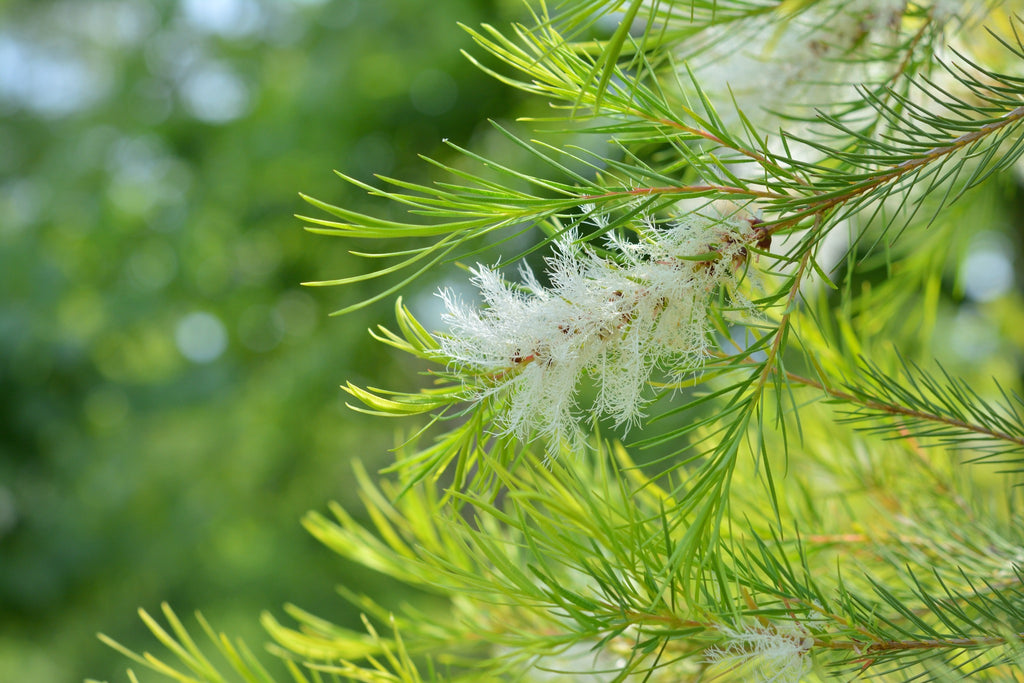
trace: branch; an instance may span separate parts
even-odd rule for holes
[[[1000,430],[933,412],[913,409],[898,404],[869,399],[857,395],[832,388],[814,379],[786,372],[786,378],[791,382],[818,389],[833,399],[859,405],[865,408],[896,417],[903,417],[936,423],[982,436],[1010,443],[1017,447],[1024,448],[1024,436],[1016,436]]]

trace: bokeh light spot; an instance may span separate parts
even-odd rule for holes
[[[987,230],[977,235],[961,266],[961,276],[963,283],[965,296],[972,301],[983,302],[994,300],[1007,292],[1013,287],[1015,276],[1014,268],[1010,256],[1013,252],[1012,247],[1004,236]]]
[[[181,319],[175,328],[175,342],[180,352],[188,359],[197,363],[205,363],[213,361],[223,353],[227,346],[227,334],[225,326],[217,316],[207,312],[197,311],[188,314]]]
[[[187,110],[197,119],[207,123],[220,124],[229,122],[242,116],[248,109],[250,96],[248,89],[239,76],[226,66],[216,62],[207,62],[201,64],[185,77],[180,86],[180,92]]]
[[[263,27],[264,17],[260,5],[252,0],[183,0],[181,7],[187,22],[199,30],[231,38],[238,38],[254,34]]]
[[[65,2],[54,8],[51,15],[51,20],[67,33],[80,35],[97,44],[109,48],[113,47],[124,48],[136,45],[153,32],[160,20],[154,5],[126,0],[103,0],[95,2]]]
[[[46,116],[61,117],[80,111],[105,98],[112,87],[113,80],[108,64],[98,60],[89,60],[65,44],[44,45],[0,32],[0,103],[6,100]]]

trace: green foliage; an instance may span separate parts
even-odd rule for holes
[[[1024,670],[1024,529],[1018,494],[1024,435],[1019,406],[1021,336],[999,320],[1019,321],[1024,310],[1018,291],[973,289],[968,266],[979,234],[1012,225],[1024,116],[1023,46],[1010,7],[990,3],[634,2],[533,4],[530,23],[465,29],[487,56],[470,59],[498,81],[549,102],[535,139],[494,124],[522,155],[513,162],[451,144],[456,160],[431,160],[440,181],[342,178],[403,212],[387,213],[307,199],[322,214],[304,218],[313,233],[370,241],[371,272],[318,284],[385,283],[337,313],[352,314],[450,262],[513,244],[502,265],[548,253],[546,281],[524,267],[517,282],[481,265],[471,271],[485,307],[469,309],[451,289],[442,293],[450,332],[433,332],[399,299],[396,332],[380,326],[373,337],[415,359],[431,383],[397,389],[346,387],[358,411],[418,421],[380,482],[355,465],[367,523],[340,506],[304,518],[311,535],[342,557],[436,597],[431,606],[392,604],[346,587],[340,591],[365,614],[365,632],[355,632],[295,607],[287,624],[267,613],[262,621],[292,675],[363,681],[541,680],[666,681],[711,679],[782,681],[873,676],[894,680],[1017,680]],[[200,680],[220,680],[169,610],[172,635],[149,623],[181,665],[156,656],[135,659],[155,671],[193,671]],[[980,318],[987,347],[946,341],[968,314]],[[619,399],[633,411],[610,426],[599,419]],[[213,642],[242,674],[249,668],[202,622]],[[531,416],[530,401],[558,414]]]
[[[382,170],[422,179],[416,151],[444,154],[439,139],[470,140],[483,116],[503,117],[516,99],[460,58],[452,46],[469,45],[455,21],[500,17],[505,10],[493,2],[348,0],[338,2],[50,0],[0,2],[0,568],[0,681],[72,682],[86,676],[124,681],[123,658],[95,641],[101,628],[132,648],[145,648],[150,634],[133,613],[141,604],[154,614],[164,599],[186,614],[201,605],[212,622],[251,641],[262,634],[256,618],[265,604],[317,604],[339,563],[303,534],[296,521],[308,509],[330,499],[355,503],[347,459],[355,452],[377,467],[394,442],[390,427],[348,412],[338,386],[347,380],[397,383],[407,371],[361,331],[389,314],[390,304],[335,325],[328,320],[331,293],[304,290],[300,281],[362,268],[358,258],[323,247],[290,217],[303,205],[297,190],[326,194],[337,189],[335,166],[361,179]],[[329,616],[357,628],[359,613],[340,604]],[[377,576],[349,565],[343,571],[371,588]]]

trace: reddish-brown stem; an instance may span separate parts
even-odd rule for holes
[[[583,203],[602,199],[606,199],[618,196],[636,196],[660,194],[670,194],[686,192],[694,194],[710,192],[719,192],[725,194],[732,194],[773,199],[787,199],[787,195],[766,191],[720,185],[701,184],[700,185],[654,187],[645,187],[619,192],[611,192],[594,195],[585,195],[578,197]]]
[[[898,405],[863,399],[853,394],[835,389],[813,379],[787,372],[786,376],[789,381],[821,390],[832,398],[860,405],[869,409],[887,413],[896,416],[900,416],[940,423],[984,436],[1006,441],[1024,447],[1024,437],[1017,437],[998,430],[991,429],[984,426],[949,417],[912,409]]]
[[[1006,643],[1006,639],[999,637],[989,637],[985,638],[960,638],[921,640],[885,640],[867,644],[855,641],[816,641],[816,645],[830,649],[849,650],[857,651],[866,655],[897,651],[928,649],[971,648],[987,646],[998,646]],[[1017,636],[1024,637],[1024,633]]]
[[[820,636],[814,639],[814,648],[855,651],[870,660],[870,656],[891,652],[915,650],[991,647],[1007,644],[1007,639],[1003,637],[989,637],[969,638],[886,640],[875,638],[864,632],[867,640],[843,640]],[[673,614],[662,614],[630,610],[622,611],[620,606],[604,604],[606,611],[619,613],[626,621],[639,625],[655,624],[672,629],[690,629],[701,628],[711,631],[721,630],[717,623],[680,618]],[[848,627],[846,620],[836,615],[828,615],[836,618],[837,622]],[[1016,635],[1024,640],[1024,632]]]
[[[896,180],[940,158],[958,151],[984,137],[1005,127],[1024,119],[1024,105],[1017,107],[997,121],[986,124],[977,129],[956,138],[948,144],[935,147],[920,155],[899,163],[878,174],[869,181],[852,185],[850,191],[823,199],[811,199],[809,208],[786,218],[775,221],[766,221],[767,233],[774,233],[784,228],[792,227],[809,215],[820,215],[855,198],[891,181]]]

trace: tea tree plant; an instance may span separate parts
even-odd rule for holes
[[[312,199],[311,231],[374,244],[375,272],[326,284],[381,277],[380,298],[396,299],[396,325],[372,332],[383,344],[415,358],[424,374],[393,390],[346,386],[357,410],[407,419],[407,437],[381,480],[355,466],[370,526],[339,507],[306,517],[305,527],[335,553],[444,599],[444,610],[386,605],[348,585],[341,590],[365,615],[365,632],[351,632],[291,606],[286,623],[268,614],[263,620],[291,681],[572,681],[813,680],[875,676],[888,680],[1020,680],[1024,675],[1024,527],[1018,510],[1024,441],[1017,382],[1023,305],[1014,291],[963,298],[962,267],[979,235],[1015,219],[1005,209],[1024,142],[1024,53],[1012,5],[985,2],[818,0],[578,0],[530,4],[531,21],[506,28],[466,27],[477,47],[468,58],[505,83],[548,103],[545,114],[495,132],[520,155],[515,163],[454,146],[466,163],[440,163],[433,185],[382,177],[379,186],[341,177],[403,210],[380,218]],[[201,622],[225,663],[208,658],[168,607],[169,628],[143,615],[171,656],[129,654],[143,666],[178,680],[273,680],[251,652]],[[468,275],[441,286],[442,324],[431,330],[398,295],[413,282],[457,261]],[[964,331],[967,310],[984,341],[966,361],[947,340]]]

